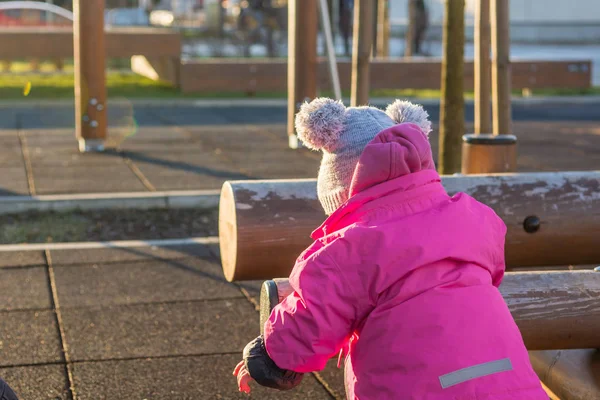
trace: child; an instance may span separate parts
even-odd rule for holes
[[[244,348],[244,360],[234,370],[240,390],[248,393],[251,379],[264,386],[287,389],[297,386],[304,373],[322,370],[334,355],[345,353],[345,380],[348,399],[514,400],[518,399],[539,400],[548,398],[531,366],[521,335],[498,289],[504,274],[504,244],[506,228],[501,219],[489,208],[463,193],[450,198],[444,189],[435,167],[427,135],[432,130],[427,114],[421,107],[397,100],[384,112],[372,107],[345,108],[340,102],[322,98],[303,105],[296,119],[297,133],[308,148],[324,151],[318,178],[318,198],[329,217],[312,235],[314,242],[298,259],[288,280],[295,291],[276,307],[265,325],[264,334]]]

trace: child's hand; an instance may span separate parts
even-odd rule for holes
[[[245,366],[245,362],[243,360],[239,363],[238,363],[233,373],[234,376],[236,376],[238,385],[239,391],[248,394],[250,393],[251,389],[249,385],[252,380],[253,380],[250,375]]]

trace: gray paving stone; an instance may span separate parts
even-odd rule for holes
[[[4,149],[0,154],[0,168],[10,167],[17,168],[24,168],[24,163],[22,154],[20,148],[18,149]]]
[[[140,181],[130,169],[119,159],[116,158],[111,160],[109,165],[96,168],[88,168],[79,166],[67,168],[59,167],[40,167],[34,168],[33,173],[38,194],[83,193],[118,192],[145,191],[146,189]]]
[[[50,311],[13,311],[11,312],[1,312],[0,317],[2,322],[0,326],[0,366],[12,366],[59,362],[61,361],[61,349],[59,339],[58,329],[56,325],[54,313]]]
[[[123,306],[104,308],[63,309],[62,313],[71,360],[95,360],[176,355],[193,355],[222,353],[242,351],[243,347],[258,334],[257,319],[258,315],[246,299],[222,300]]]
[[[258,304],[260,304],[260,293],[262,285],[265,282],[262,280],[257,280],[255,281],[247,281],[237,282],[236,285],[237,285],[248,293],[249,296]]]
[[[207,162],[204,166],[197,163],[193,165],[181,162],[174,162],[167,165],[159,165],[154,162],[151,163],[135,161],[135,163],[142,172],[158,190],[191,190],[220,189],[226,180],[231,180],[248,179],[249,177],[234,169],[228,166],[224,166],[222,162],[211,164]]]
[[[332,360],[330,360],[324,370],[319,372],[319,374],[324,381],[326,382],[328,386],[340,399],[345,398],[344,372],[344,368],[343,359],[339,369],[337,368],[337,364],[338,360],[336,356]]]
[[[45,265],[46,263],[44,253],[40,251],[28,251],[18,252],[0,252],[0,268],[16,268],[28,266]]]
[[[36,147],[51,148],[57,147],[60,148],[78,148],[78,143],[75,134],[75,129],[44,129],[40,130],[36,129],[26,130],[22,131],[26,138],[31,153]]]
[[[23,165],[19,167],[0,167],[0,196],[21,195],[28,195],[29,193],[26,171]]]
[[[210,246],[192,244],[188,245],[158,247],[154,246],[131,248],[110,248],[81,250],[77,249],[73,250],[53,250],[50,252],[53,265],[90,264],[101,263],[118,263],[136,261],[169,260],[175,260],[194,257],[206,260],[216,260]]]
[[[7,368],[0,368],[0,375],[11,387],[20,399],[25,400],[68,400],[68,381],[66,377],[65,366],[61,364],[45,365]]]
[[[80,153],[76,142],[73,140],[73,145],[68,147],[48,146],[29,146],[29,150],[30,158],[33,168],[42,167],[62,167],[66,168],[77,167],[91,167],[100,168],[104,166],[110,167],[116,164],[125,163],[119,154],[111,150],[101,153]]]
[[[292,149],[284,151],[274,151],[261,154],[254,152],[247,154],[240,153],[231,155],[232,159],[232,165],[238,168],[244,173],[255,179],[293,179],[314,178],[317,176],[319,168],[319,161],[306,157],[299,153],[294,153]]]
[[[213,399],[244,399],[285,400],[299,399],[306,400],[332,399],[312,375],[307,375],[299,386],[293,390],[284,392],[260,387],[254,383],[250,396],[240,393],[237,388],[237,384],[232,372],[241,356],[235,355],[217,355],[213,356],[170,358],[76,363],[73,367],[73,374],[79,400],[139,399],[156,400],[161,399],[182,400]]]
[[[45,267],[31,267],[33,268],[5,269],[0,269],[0,310],[25,309],[36,309],[51,308],[51,294],[49,288],[47,273]]]
[[[94,306],[106,306],[123,304],[235,298],[244,296],[237,287],[225,281],[219,264],[197,259],[157,261],[60,267],[54,267],[59,299],[61,307]]]
[[[17,135],[17,131],[15,131],[12,134],[0,135],[0,167],[24,167],[20,141]]]

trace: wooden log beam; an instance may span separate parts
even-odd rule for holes
[[[575,349],[600,348],[600,301],[600,273],[589,270],[573,272],[517,272],[507,273],[499,289],[502,294],[521,333],[526,346],[530,350]],[[293,292],[286,278],[266,281],[261,290],[261,329],[274,306]],[[556,391],[556,385],[550,385],[551,390]],[[545,358],[540,354],[539,359]]]
[[[443,176],[441,181],[450,195],[465,192],[494,209],[507,225],[506,260],[508,268],[566,265],[586,265],[600,262],[600,171],[587,172],[537,173],[457,176]],[[269,279],[275,276],[288,276],[296,258],[311,242],[309,235],[326,218],[317,198],[316,179],[302,180],[282,180],[226,182],[223,187],[220,202],[219,229],[221,256],[224,273],[228,281],[260,279]]]
[[[74,46],[73,36],[74,30],[70,27],[24,27],[10,28],[0,27],[0,56],[4,59],[18,59],[31,57],[36,58],[73,58]],[[130,57],[136,55],[143,55],[147,57],[168,57],[179,58],[181,54],[181,33],[169,30],[142,27],[138,28],[111,27],[105,29],[105,47],[106,57]]]
[[[558,350],[536,351],[530,352],[530,359],[533,367],[541,381],[560,399],[565,400],[600,400],[600,350],[594,349],[578,349],[576,350]]]

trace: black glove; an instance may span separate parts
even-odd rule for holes
[[[1,379],[0,380],[0,400],[18,400],[17,396],[16,395],[12,389]]]
[[[268,387],[281,390],[288,390],[297,386],[302,380],[303,374],[279,368],[269,356],[264,345],[264,340],[261,335],[246,345],[243,351],[243,357],[247,371],[254,380],[262,386]]]

